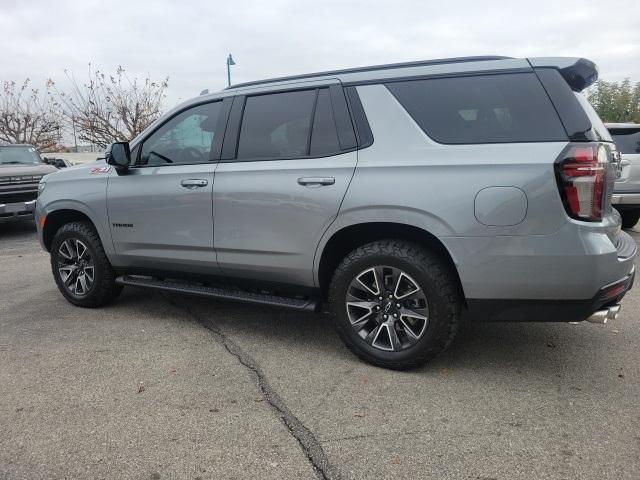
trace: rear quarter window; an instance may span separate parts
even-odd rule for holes
[[[451,144],[500,143],[566,141],[568,137],[551,102],[535,74],[517,73],[448,78],[424,79],[386,83],[387,87],[395,97],[428,136],[439,143]]]
[[[576,97],[587,115],[592,126],[593,132],[595,134],[596,140],[600,141],[613,142],[612,138],[609,132],[606,128],[604,124],[583,93],[579,92],[575,92]]]

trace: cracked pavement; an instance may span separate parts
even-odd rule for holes
[[[97,311],[71,307],[58,292],[50,274],[47,254],[39,249],[31,221],[0,225],[0,479],[115,478],[154,479],[275,478],[349,478],[519,479],[568,478],[575,479],[640,479],[640,330],[640,291],[637,286],[623,301],[619,319],[607,325],[577,324],[475,324],[466,327],[448,352],[420,370],[402,373],[382,370],[363,363],[346,351],[325,316],[127,289],[115,304]],[[633,235],[640,242],[640,230]]]

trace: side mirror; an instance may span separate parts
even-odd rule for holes
[[[129,167],[131,159],[130,156],[130,150],[128,142],[113,142],[108,148],[105,155],[106,163],[112,165],[117,169],[126,169]]]

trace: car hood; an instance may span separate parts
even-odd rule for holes
[[[52,175],[47,176],[47,181],[64,181],[72,179],[84,178],[91,177],[97,174],[103,174],[108,172],[114,167],[108,166],[104,160],[93,161],[76,165],[58,170],[56,168]],[[100,171],[95,170],[99,167],[101,167]]]
[[[22,165],[10,164],[0,165],[0,177],[31,175],[44,175],[59,171],[54,166],[42,163],[44,164],[20,164]]]

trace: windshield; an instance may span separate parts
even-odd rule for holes
[[[28,146],[21,147],[7,146],[0,146],[0,165],[21,164],[37,164],[42,163],[41,159],[35,148]]]

